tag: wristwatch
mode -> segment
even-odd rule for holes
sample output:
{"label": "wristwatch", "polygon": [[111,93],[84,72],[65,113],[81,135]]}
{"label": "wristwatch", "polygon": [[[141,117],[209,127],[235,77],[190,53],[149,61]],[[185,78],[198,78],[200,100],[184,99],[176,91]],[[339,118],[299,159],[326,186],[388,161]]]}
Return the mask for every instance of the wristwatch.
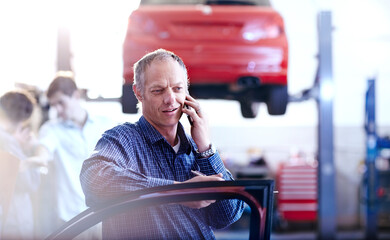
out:
{"label": "wristwatch", "polygon": [[201,152],[200,153],[197,149],[197,154],[199,158],[208,158],[215,154],[216,152],[216,148],[211,144],[210,143],[209,149],[205,151]]}

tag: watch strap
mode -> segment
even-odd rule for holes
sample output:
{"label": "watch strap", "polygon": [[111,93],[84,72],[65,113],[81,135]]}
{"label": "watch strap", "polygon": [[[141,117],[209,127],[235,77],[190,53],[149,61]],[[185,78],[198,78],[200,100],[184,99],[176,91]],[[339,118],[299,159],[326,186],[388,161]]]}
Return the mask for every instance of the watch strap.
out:
{"label": "watch strap", "polygon": [[202,158],[206,158],[210,157],[216,153],[216,149],[215,148],[211,143],[208,150],[201,152],[197,151],[197,153],[198,157]]}

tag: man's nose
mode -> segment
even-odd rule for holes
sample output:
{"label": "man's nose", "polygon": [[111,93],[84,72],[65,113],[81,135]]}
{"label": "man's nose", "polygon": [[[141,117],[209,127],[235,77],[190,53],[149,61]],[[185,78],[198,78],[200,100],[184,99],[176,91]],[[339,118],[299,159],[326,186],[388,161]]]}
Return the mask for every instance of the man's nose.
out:
{"label": "man's nose", "polygon": [[170,89],[168,90],[167,90],[164,96],[164,103],[167,104],[171,104],[175,101],[176,97],[174,92]]}

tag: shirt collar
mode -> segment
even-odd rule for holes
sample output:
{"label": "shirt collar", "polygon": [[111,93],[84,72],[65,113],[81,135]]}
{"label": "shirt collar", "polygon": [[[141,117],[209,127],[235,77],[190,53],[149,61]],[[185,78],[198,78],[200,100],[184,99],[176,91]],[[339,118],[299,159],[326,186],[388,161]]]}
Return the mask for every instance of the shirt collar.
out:
{"label": "shirt collar", "polygon": [[[60,120],[64,123],[63,124],[69,127],[77,127],[79,126],[75,124],[74,121],[70,120]],[[90,123],[94,122],[94,118],[87,112],[87,118],[85,123],[84,126]]]}
{"label": "shirt collar", "polygon": [[155,144],[155,143],[164,139],[164,137],[148,122],[144,116],[141,116],[138,122],[140,128],[145,137],[151,144]]}
{"label": "shirt collar", "polygon": [[[141,116],[138,122],[140,128],[144,134],[145,138],[152,144],[154,144],[161,141],[166,141],[164,137],[148,122],[144,116]],[[190,154],[191,150],[191,145],[188,138],[185,133],[184,129],[181,123],[179,121],[178,126],[177,133],[181,140],[181,144],[179,149],[178,154],[183,153]]]}

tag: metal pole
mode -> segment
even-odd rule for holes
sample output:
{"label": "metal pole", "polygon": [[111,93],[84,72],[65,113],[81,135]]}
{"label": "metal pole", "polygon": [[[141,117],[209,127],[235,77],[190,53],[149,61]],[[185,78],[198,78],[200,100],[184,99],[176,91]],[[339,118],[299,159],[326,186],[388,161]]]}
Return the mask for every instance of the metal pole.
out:
{"label": "metal pole", "polygon": [[71,56],[72,58],[70,43],[70,32],[68,28],[61,26],[58,28],[57,43],[57,71],[72,71],[71,62]]}
{"label": "metal pole", "polygon": [[318,16],[319,40],[319,63],[318,76],[319,95],[317,101],[319,115],[318,138],[319,153],[318,182],[318,239],[322,239],[327,240],[336,238],[336,213],[334,172],[335,174],[334,161],[333,134],[333,97],[334,91],[332,69],[332,34],[331,11],[321,11]]}
{"label": "metal pole", "polygon": [[366,95],[365,123],[366,139],[366,167],[367,167],[364,178],[364,182],[366,187],[365,192],[366,200],[366,210],[365,235],[366,239],[370,239],[374,240],[377,239],[377,218],[376,193],[378,181],[377,170],[376,172],[375,162],[377,155],[377,139],[375,117],[375,79],[370,79],[372,80],[368,80],[368,89]]}

